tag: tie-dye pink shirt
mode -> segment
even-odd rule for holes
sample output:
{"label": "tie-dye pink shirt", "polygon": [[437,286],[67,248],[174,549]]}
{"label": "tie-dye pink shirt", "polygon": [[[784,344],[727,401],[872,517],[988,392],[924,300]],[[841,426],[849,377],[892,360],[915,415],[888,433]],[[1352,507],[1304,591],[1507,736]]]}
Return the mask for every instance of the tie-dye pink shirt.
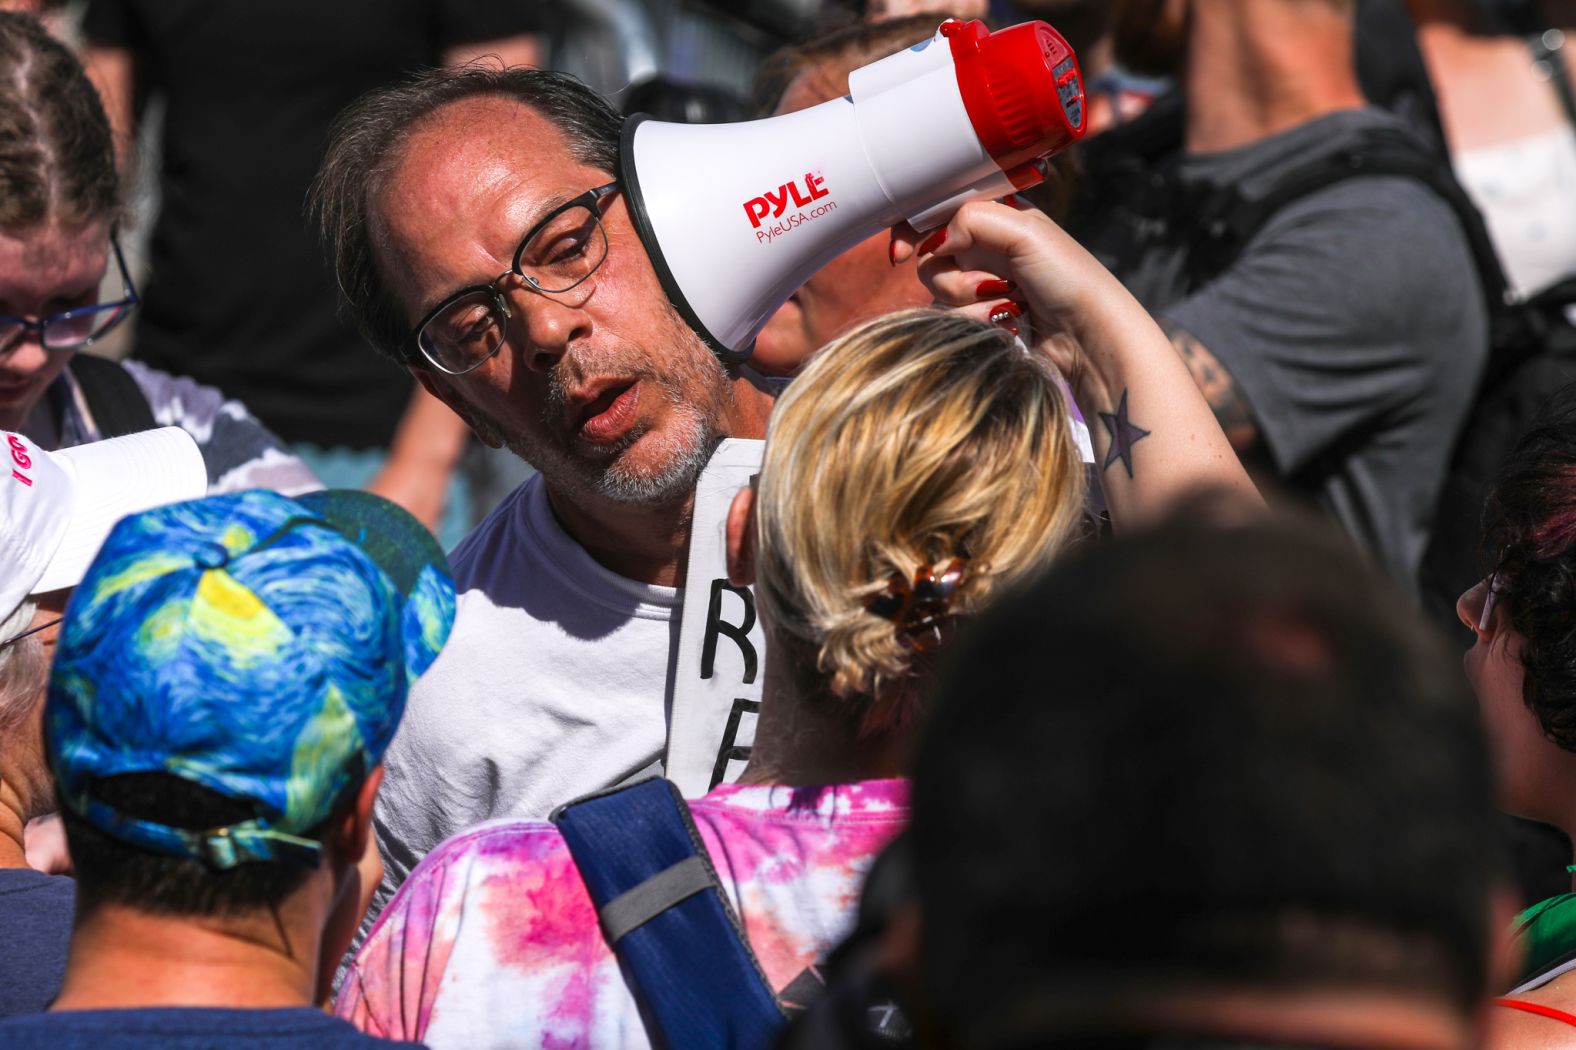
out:
{"label": "tie-dye pink shirt", "polygon": [[[598,927],[597,917],[568,849],[551,824],[494,820],[447,840],[420,863],[382,914],[345,977],[335,1011],[371,1034],[425,1042],[432,1047],[646,1048],[650,1045],[630,991]],[[771,984],[780,992],[850,931],[864,875],[874,858],[908,821],[908,782],[884,780],[814,788],[725,785],[689,805],[703,841]]]}

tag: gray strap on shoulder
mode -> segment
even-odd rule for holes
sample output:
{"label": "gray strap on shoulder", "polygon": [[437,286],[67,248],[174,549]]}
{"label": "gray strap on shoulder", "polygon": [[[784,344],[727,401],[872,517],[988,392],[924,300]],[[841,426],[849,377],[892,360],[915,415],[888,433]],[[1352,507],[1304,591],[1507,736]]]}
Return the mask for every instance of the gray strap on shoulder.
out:
{"label": "gray strap on shoulder", "polygon": [[617,896],[598,912],[608,945],[614,945],[627,934],[678,903],[714,885],[705,858],[697,855],[678,862]]}

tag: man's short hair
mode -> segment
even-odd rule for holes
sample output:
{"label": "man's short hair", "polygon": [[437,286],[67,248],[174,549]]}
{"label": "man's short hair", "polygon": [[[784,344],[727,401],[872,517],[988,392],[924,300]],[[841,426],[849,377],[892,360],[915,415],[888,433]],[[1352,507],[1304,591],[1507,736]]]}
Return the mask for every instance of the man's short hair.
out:
{"label": "man's short hair", "polygon": [[898,52],[914,44],[931,38],[946,15],[926,13],[873,22],[861,22],[843,27],[803,43],[787,46],[771,54],[757,69],[752,89],[753,105],[759,117],[771,116],[792,81],[806,70],[824,68],[834,75],[834,80],[846,83],[847,74],[856,68]]}
{"label": "man's short hair", "polygon": [[[302,886],[316,869],[293,861],[257,861],[219,870],[197,859],[160,854],[110,836],[65,807],[62,817],[76,882],[76,909],[79,920],[105,905],[116,905],[155,915],[211,918],[236,916],[279,906]],[[132,818],[158,821],[169,826],[195,830],[227,826],[256,816],[256,804],[224,795],[179,777],[163,773],[136,773],[106,779],[95,785],[94,796]],[[345,791],[331,816],[301,835],[321,843],[332,825],[354,804],[362,783],[356,780]],[[342,862],[344,858],[327,858],[329,865]]]}
{"label": "man's short hair", "polygon": [[407,353],[408,322],[374,262],[369,211],[412,131],[421,121],[443,107],[470,98],[491,96],[515,100],[532,108],[567,136],[572,159],[612,174],[617,172],[622,121],[617,112],[595,91],[569,75],[548,71],[472,64],[458,69],[431,69],[396,87],[374,91],[361,98],[339,117],[308,201],[318,217],[351,318],[361,334],[376,348],[400,362],[424,368],[421,357]]}
{"label": "man's short hair", "polygon": [[944,1016],[966,1029],[1017,1008],[1134,1011],[1148,994],[1184,987],[1399,992],[1468,1009],[1486,987],[1488,897],[1496,856],[1489,770],[1476,706],[1453,659],[1403,599],[1338,538],[1303,522],[1216,527],[1178,520],[1153,531],[1088,550],[985,614],[957,656],[920,749],[914,791],[915,872],[922,906],[926,990]]}

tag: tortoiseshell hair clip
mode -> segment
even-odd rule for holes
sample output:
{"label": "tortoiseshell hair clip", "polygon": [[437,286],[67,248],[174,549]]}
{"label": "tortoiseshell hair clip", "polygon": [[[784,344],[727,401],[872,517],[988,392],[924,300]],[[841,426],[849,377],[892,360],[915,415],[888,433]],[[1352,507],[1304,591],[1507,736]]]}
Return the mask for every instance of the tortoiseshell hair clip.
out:
{"label": "tortoiseshell hair clip", "polygon": [[921,566],[916,572],[911,583],[895,573],[889,578],[887,590],[868,599],[865,606],[868,612],[893,622],[897,626],[899,639],[902,644],[918,652],[927,652],[941,641],[940,626],[949,614],[951,601],[962,581],[968,566],[968,558],[957,557],[952,559],[939,573],[931,565]]}

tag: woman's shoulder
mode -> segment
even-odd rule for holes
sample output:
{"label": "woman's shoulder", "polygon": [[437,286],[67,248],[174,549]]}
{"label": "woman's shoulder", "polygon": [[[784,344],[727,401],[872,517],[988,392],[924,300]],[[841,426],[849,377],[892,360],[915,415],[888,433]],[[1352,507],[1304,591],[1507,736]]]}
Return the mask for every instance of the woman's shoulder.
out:
{"label": "woman's shoulder", "polygon": [[572,865],[567,846],[557,828],[549,822],[503,818],[483,822],[451,837],[434,848],[411,873],[407,883],[437,880],[453,883],[457,873],[463,873],[463,880],[468,883],[484,880],[501,871],[556,867],[566,862]]}
{"label": "woman's shoulder", "polygon": [[1568,974],[1536,990],[1512,997],[1511,1002],[1525,1005],[1506,1005],[1503,1001],[1491,1006],[1484,1046],[1489,1050],[1569,1050],[1576,1047],[1576,979]]}

